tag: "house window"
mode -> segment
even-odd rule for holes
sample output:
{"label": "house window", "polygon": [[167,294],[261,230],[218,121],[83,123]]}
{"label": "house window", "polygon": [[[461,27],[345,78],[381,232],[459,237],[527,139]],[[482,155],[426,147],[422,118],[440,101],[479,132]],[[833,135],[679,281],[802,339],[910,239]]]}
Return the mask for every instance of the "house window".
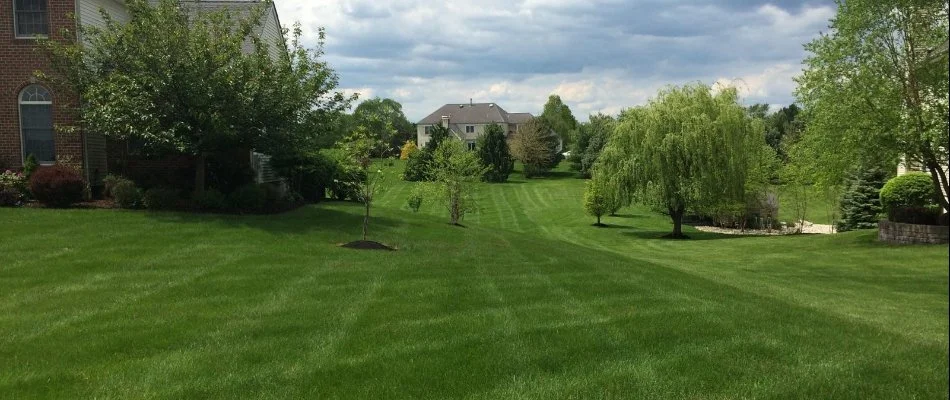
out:
{"label": "house window", "polygon": [[432,126],[425,126],[424,129],[424,134],[427,135],[431,135],[431,132]]}
{"label": "house window", "polygon": [[471,125],[467,125],[465,128],[465,132],[468,133],[474,133],[475,131],[475,126]]}
{"label": "house window", "polygon": [[24,161],[30,153],[36,158],[37,162],[48,164],[56,161],[52,112],[52,97],[49,91],[39,85],[31,85],[22,90],[19,99],[20,122],[23,153]]}
{"label": "house window", "polygon": [[473,151],[476,150],[476,142],[474,141],[468,141],[467,143],[467,147],[469,151]]}
{"label": "house window", "polygon": [[38,36],[48,36],[49,32],[47,8],[47,0],[14,0],[14,21],[16,37],[21,38],[28,38]]}

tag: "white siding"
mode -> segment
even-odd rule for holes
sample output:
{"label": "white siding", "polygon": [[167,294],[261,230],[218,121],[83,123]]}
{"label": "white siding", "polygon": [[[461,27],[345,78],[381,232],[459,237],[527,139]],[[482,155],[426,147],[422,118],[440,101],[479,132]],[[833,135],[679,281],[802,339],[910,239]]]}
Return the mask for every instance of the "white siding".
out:
{"label": "white siding", "polygon": [[267,14],[263,23],[261,35],[262,41],[269,46],[270,55],[275,59],[280,55],[284,48],[284,37],[282,32],[282,28],[279,23],[276,11],[272,6]]}
{"label": "white siding", "polygon": [[123,3],[116,0],[79,0],[79,11],[78,9],[79,21],[84,25],[90,25],[103,28],[105,23],[99,10],[104,10],[114,19],[120,22],[128,22],[130,18],[128,13]]}

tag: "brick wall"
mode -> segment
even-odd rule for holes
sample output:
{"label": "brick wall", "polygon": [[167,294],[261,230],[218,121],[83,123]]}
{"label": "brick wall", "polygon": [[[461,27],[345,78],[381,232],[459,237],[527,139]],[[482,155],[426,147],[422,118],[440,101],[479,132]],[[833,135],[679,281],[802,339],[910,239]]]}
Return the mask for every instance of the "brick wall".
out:
{"label": "brick wall", "polygon": [[[45,70],[47,66],[43,55],[36,50],[36,41],[31,39],[19,39],[15,37],[13,13],[13,0],[0,0],[0,165],[17,168],[22,165],[22,157],[18,97],[21,90],[26,86],[34,82],[33,74],[34,70]],[[48,0],[49,31],[51,37],[61,37],[60,31],[65,28],[75,33],[75,0]],[[58,130],[55,136],[56,153],[58,158],[67,159],[78,166],[83,165],[83,141],[81,133],[65,133]],[[76,98],[48,87],[53,95],[53,114],[54,126],[72,125],[75,120],[73,111],[77,103]]]}

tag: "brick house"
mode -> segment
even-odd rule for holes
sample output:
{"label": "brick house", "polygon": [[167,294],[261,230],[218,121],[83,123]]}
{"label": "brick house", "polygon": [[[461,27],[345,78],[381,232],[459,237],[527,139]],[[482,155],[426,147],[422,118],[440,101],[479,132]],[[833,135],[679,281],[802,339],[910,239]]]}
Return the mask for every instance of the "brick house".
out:
{"label": "brick house", "polygon": [[[77,25],[104,26],[101,11],[105,11],[115,20],[121,22],[128,21],[129,15],[122,0],[0,0],[0,112],[0,168],[20,169],[28,154],[32,154],[41,165],[68,163],[82,169],[85,178],[93,185],[99,184],[104,176],[120,166],[124,169],[137,168],[146,173],[165,172],[177,168],[191,167],[191,159],[186,156],[165,158],[156,160],[138,159],[134,150],[130,151],[128,143],[108,141],[103,135],[81,130],[67,133],[55,127],[74,124],[76,118],[69,110],[75,109],[79,101],[75,96],[57,92],[34,77],[34,71],[48,69],[48,63],[38,47],[38,38],[55,37],[64,29],[77,32]],[[283,46],[284,38],[276,10],[272,5],[257,33],[263,38]],[[231,0],[227,1],[200,1],[195,9],[209,9],[226,7],[240,11],[256,5],[259,0]],[[249,164],[257,167],[258,181],[275,180],[275,176],[261,166],[266,164],[266,158],[252,152],[246,159]],[[77,37],[57,40],[81,40],[78,32]]]}

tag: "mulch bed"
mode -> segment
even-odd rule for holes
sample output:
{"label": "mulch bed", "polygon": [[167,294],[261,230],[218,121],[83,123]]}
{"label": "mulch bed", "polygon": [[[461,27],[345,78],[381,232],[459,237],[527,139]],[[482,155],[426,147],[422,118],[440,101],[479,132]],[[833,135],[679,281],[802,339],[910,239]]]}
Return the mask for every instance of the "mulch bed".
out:
{"label": "mulch bed", "polygon": [[[112,200],[93,200],[74,204],[68,208],[77,209],[110,209],[117,208]],[[52,208],[36,201],[28,201],[23,204],[23,207],[28,208]]]}
{"label": "mulch bed", "polygon": [[392,251],[396,251],[396,249],[377,242],[371,241],[364,241],[360,240],[340,245],[340,247],[362,250],[373,250]]}

